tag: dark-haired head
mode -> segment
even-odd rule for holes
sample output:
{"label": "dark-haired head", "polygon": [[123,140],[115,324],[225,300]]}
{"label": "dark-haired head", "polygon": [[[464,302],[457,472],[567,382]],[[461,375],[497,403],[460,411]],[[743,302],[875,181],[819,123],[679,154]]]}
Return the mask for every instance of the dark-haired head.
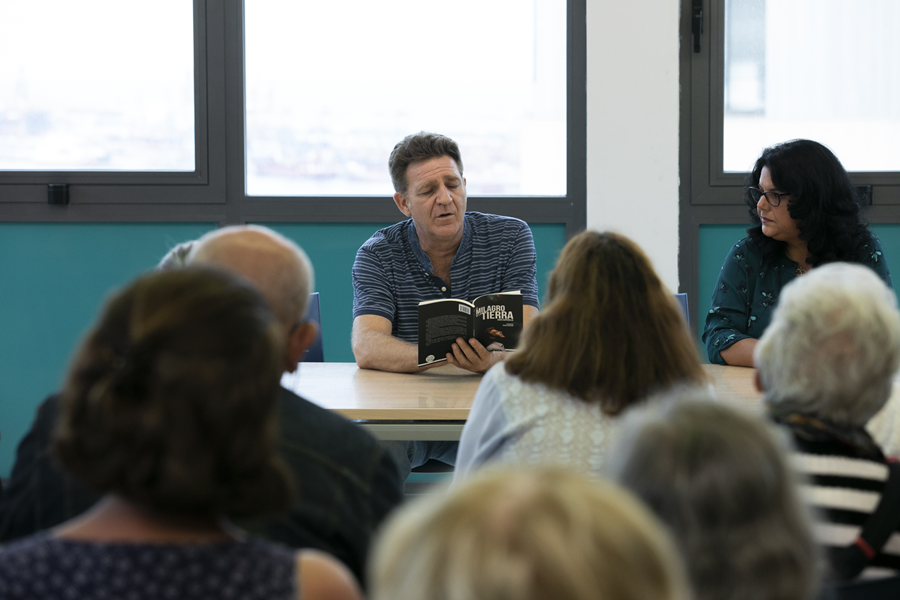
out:
{"label": "dark-haired head", "polygon": [[464,173],[460,150],[456,142],[447,136],[429,132],[422,131],[409,135],[395,145],[389,157],[389,167],[394,189],[399,194],[406,195],[408,186],[407,169],[413,164],[444,156],[448,156],[455,162],[461,178]]}
{"label": "dark-haired head", "polygon": [[855,260],[859,246],[871,239],[866,224],[861,216],[859,199],[848,174],[835,155],[824,145],[810,140],[798,139],[774,145],[765,149],[747,179],[744,191],[744,198],[753,226],[747,231],[751,238],[762,247],[765,258],[771,260],[785,253],[785,242],[768,238],[763,234],[757,204],[750,192],[750,187],[758,187],[763,168],[767,168],[773,183],[778,191],[789,195],[788,212],[798,226],[801,240],[806,242],[809,255],[808,262],[813,266],[841,260]]}
{"label": "dark-haired head", "polygon": [[551,275],[545,309],[531,321],[524,331],[519,350],[506,360],[505,369],[524,380],[557,388],[588,401],[598,401],[606,414],[617,414],[636,401],[678,383],[701,383],[705,377],[685,321],[675,300],[654,271],[648,258],[634,242],[616,233],[587,231],[574,237],[566,244]]}
{"label": "dark-haired head", "polygon": [[179,270],[156,272],[139,278],[109,301],[76,354],[62,394],[62,412],[54,443],[54,451],[67,469],[99,492],[117,494],[135,503],[166,514],[250,516],[285,508],[290,500],[291,482],[287,471],[275,454],[274,411],[282,365],[283,343],[279,327],[259,293],[227,272],[191,267]]}

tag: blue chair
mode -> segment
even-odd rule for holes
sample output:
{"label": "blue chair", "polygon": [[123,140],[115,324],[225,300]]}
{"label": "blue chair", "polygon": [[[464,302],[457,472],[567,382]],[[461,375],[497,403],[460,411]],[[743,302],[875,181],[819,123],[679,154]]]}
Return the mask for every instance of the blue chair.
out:
{"label": "blue chair", "polygon": [[316,340],[311,347],[306,350],[301,358],[301,362],[324,362],[324,357],[320,311],[320,300],[318,291],[310,294],[309,303],[306,320],[313,322],[317,325],[318,331]]}
{"label": "blue chair", "polygon": [[684,314],[685,319],[689,327],[690,327],[691,322],[688,301],[688,295],[685,293],[678,293],[674,295],[681,306]]}
{"label": "blue chair", "polygon": [[846,582],[834,582],[826,583],[816,600],[896,600],[900,595],[900,576],[893,576],[888,578],[867,580],[857,580]]}

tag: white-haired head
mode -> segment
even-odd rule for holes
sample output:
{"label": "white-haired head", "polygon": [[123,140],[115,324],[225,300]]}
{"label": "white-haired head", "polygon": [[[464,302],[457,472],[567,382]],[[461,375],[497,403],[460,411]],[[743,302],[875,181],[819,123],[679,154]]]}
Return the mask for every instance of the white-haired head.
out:
{"label": "white-haired head", "polygon": [[862,425],[880,410],[891,394],[894,375],[900,365],[900,316],[895,295],[870,268],[857,264],[831,263],[817,268],[787,285],[781,293],[773,319],[756,347],[755,360],[768,403],[779,404],[841,424]]}
{"label": "white-haired head", "polygon": [[188,263],[218,266],[248,279],[263,295],[287,335],[305,317],[310,292],[313,288],[313,269],[307,255],[297,244],[268,228],[252,225],[224,227],[208,233],[195,242],[188,257]]}

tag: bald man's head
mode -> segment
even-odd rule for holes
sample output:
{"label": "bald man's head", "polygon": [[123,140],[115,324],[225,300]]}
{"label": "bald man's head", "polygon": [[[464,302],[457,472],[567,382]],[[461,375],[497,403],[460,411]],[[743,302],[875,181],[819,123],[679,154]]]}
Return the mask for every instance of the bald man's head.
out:
{"label": "bald man's head", "polygon": [[218,266],[242,276],[254,284],[266,299],[271,309],[287,334],[305,317],[309,294],[313,286],[313,271],[309,260],[301,248],[291,241],[267,228],[249,225],[225,227],[209,233],[195,242],[188,259],[188,263]]}

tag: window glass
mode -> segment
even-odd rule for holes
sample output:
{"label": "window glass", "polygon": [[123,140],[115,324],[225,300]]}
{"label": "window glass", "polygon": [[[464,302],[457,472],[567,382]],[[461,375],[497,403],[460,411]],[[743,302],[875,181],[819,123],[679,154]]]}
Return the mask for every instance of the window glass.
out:
{"label": "window glass", "polygon": [[287,0],[246,0],[245,7],[247,170],[249,195],[392,195],[387,159],[394,144],[408,134],[426,129],[453,137],[461,146],[470,195],[566,195],[566,3],[558,0],[460,0],[450,3],[427,0],[336,0],[331,2]]}
{"label": "window glass", "polygon": [[32,0],[2,2],[0,10],[0,170],[193,171],[195,165],[193,4],[185,0],[157,0],[139,3],[116,0]]}
{"label": "window glass", "polygon": [[724,140],[724,172],[748,171],[765,146],[795,138],[811,138],[830,147],[849,171],[900,171],[900,152],[896,143],[900,136],[900,15],[900,1],[887,0],[725,0]]}

